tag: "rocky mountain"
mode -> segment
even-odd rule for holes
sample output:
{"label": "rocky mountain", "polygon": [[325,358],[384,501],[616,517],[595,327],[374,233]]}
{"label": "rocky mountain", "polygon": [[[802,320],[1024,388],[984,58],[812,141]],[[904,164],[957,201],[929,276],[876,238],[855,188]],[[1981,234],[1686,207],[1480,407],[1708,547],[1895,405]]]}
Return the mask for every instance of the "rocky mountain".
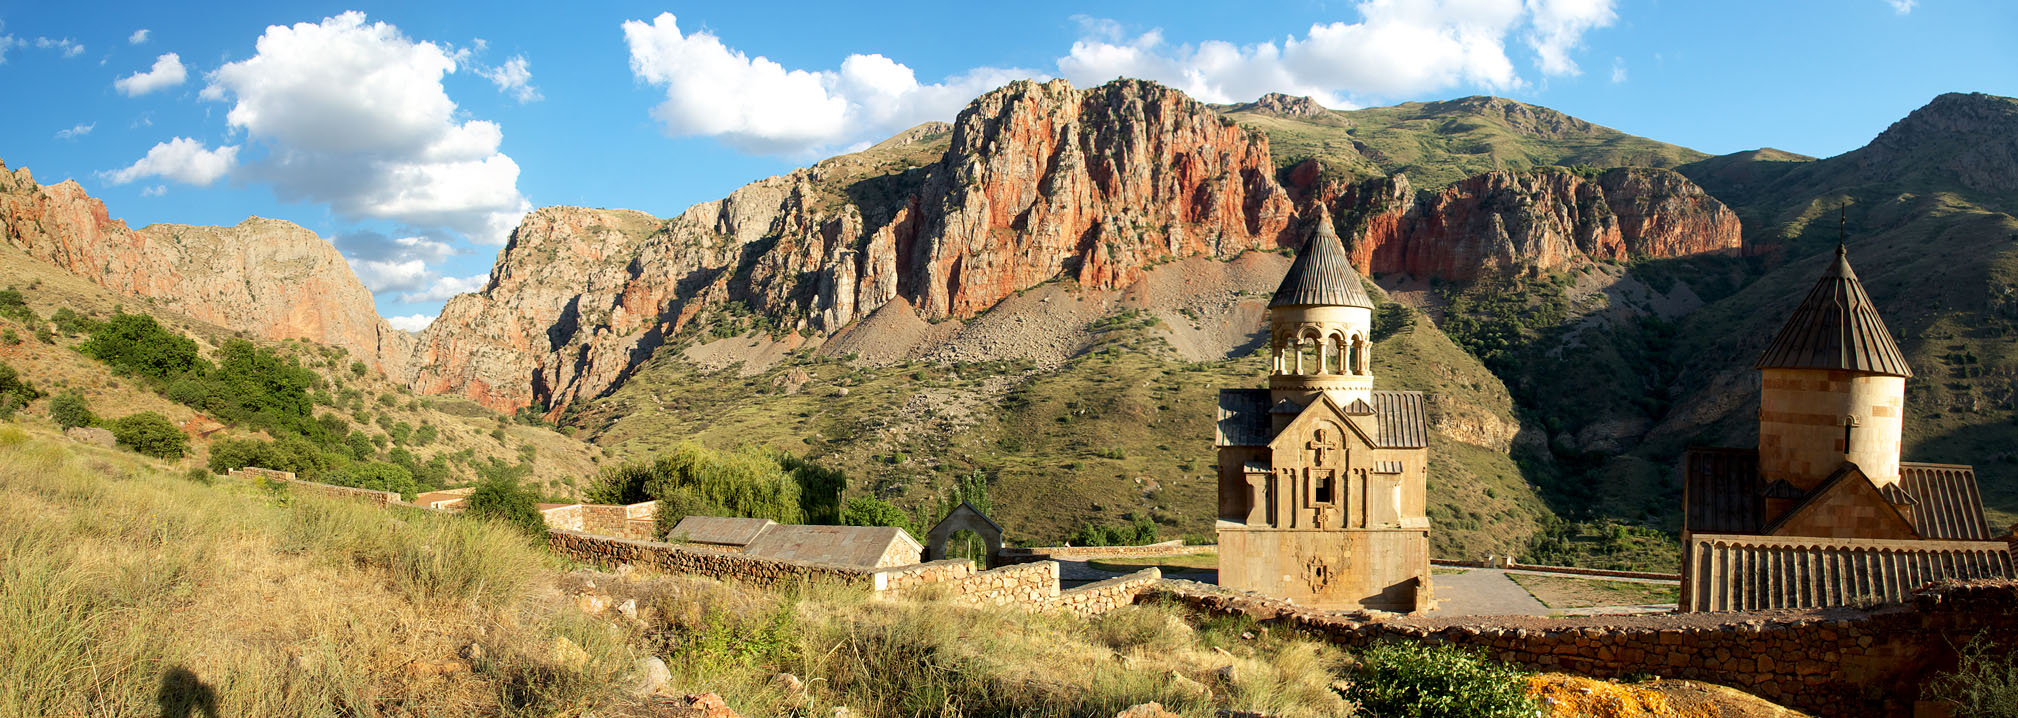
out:
{"label": "rocky mountain", "polygon": [[[923,127],[874,150],[754,183],[665,222],[634,213],[568,208],[540,209],[519,228],[482,293],[455,299],[420,339],[415,386],[422,391],[458,393],[505,412],[532,405],[555,417],[574,403],[605,394],[668,339],[726,311],[752,311],[767,326],[819,340],[898,300],[928,321],[972,318],[1018,292],[1059,278],[1089,289],[1119,289],[1141,282],[1150,267],[1189,256],[1227,259],[1249,251],[1296,247],[1306,228],[1298,218],[1314,201],[1330,201],[1340,216],[1360,217],[1353,242],[1366,270],[1462,280],[1491,264],[1556,270],[1592,261],[1730,251],[1739,246],[1736,217],[1679,175],[1659,170],[1619,171],[1589,179],[1561,173],[1493,172],[1416,200],[1404,177],[1361,188],[1326,183],[1316,161],[1282,179],[1269,137],[1159,84],[1124,80],[1085,90],[1054,81],[1015,83],[976,99],[949,128]],[[1587,131],[1587,124],[1528,118],[1522,126],[1557,134]],[[1503,117],[1521,114],[1489,103]]]}
{"label": "rocky mountain", "polygon": [[372,297],[331,244],[293,223],[254,217],[228,228],[154,224],[136,231],[109,215],[102,201],[88,196],[76,181],[38,185],[27,168],[10,171],[0,164],[0,239],[32,256],[125,295],[140,298],[195,319],[273,339],[304,339],[342,348],[392,376],[405,376],[413,337],[390,327],[375,311]]}

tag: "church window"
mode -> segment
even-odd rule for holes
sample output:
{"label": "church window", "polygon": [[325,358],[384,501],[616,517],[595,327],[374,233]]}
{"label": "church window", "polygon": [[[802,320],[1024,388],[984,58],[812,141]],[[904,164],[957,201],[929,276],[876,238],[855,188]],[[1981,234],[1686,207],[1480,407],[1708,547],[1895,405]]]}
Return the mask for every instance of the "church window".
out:
{"label": "church window", "polygon": [[1852,451],[1852,443],[1853,431],[1857,424],[1857,418],[1854,416],[1845,416],[1843,423],[1843,428],[1842,451],[1847,454]]}
{"label": "church window", "polygon": [[1321,369],[1319,362],[1319,343],[1316,337],[1310,334],[1306,334],[1298,339],[1295,373],[1299,375],[1303,375],[1319,373]]}
{"label": "church window", "polygon": [[1332,503],[1334,494],[1333,477],[1329,472],[1323,472],[1317,478],[1313,500],[1316,505],[1327,505]]}

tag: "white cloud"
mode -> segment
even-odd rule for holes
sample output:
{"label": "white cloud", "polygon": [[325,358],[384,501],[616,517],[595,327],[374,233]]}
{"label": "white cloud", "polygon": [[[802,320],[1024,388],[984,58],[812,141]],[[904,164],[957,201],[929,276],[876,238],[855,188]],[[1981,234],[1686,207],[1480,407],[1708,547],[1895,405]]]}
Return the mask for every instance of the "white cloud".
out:
{"label": "white cloud", "polygon": [[426,302],[445,301],[459,294],[481,291],[488,282],[488,274],[480,274],[466,277],[438,277],[424,289],[414,292],[404,293],[399,296],[400,302]]}
{"label": "white cloud", "polygon": [[543,99],[537,89],[530,84],[531,78],[529,63],[523,55],[512,58],[500,66],[489,68],[479,68],[477,72],[497,85],[500,91],[511,95],[521,104]]}
{"label": "white cloud", "polygon": [[65,58],[72,58],[82,54],[86,49],[84,45],[80,44],[69,38],[64,38],[59,40],[46,37],[37,37],[34,44],[37,48],[57,50]]}
{"label": "white cloud", "polygon": [[118,91],[130,97],[146,94],[157,90],[182,84],[187,78],[186,70],[176,53],[167,53],[159,56],[149,70],[115,80],[114,85]]}
{"label": "white cloud", "polygon": [[25,43],[10,35],[0,35],[0,65],[6,62],[6,52],[13,47],[26,45]]}
{"label": "white cloud", "polygon": [[1611,0],[1368,0],[1357,5],[1360,22],[1314,24],[1304,36],[1244,46],[1214,40],[1194,46],[1167,46],[1158,29],[1119,41],[1111,25],[1081,25],[1089,30],[1058,63],[1061,74],[1079,85],[1090,85],[1121,77],[1150,79],[1177,87],[1202,100],[1214,102],[1247,101],[1271,91],[1308,95],[1332,107],[1350,107],[1354,98],[1398,98],[1470,85],[1497,92],[1526,85],[1507,52],[1507,40],[1518,35],[1534,52],[1534,62],[1544,76],[1576,75],[1580,70],[1570,57],[1587,31],[1612,24],[1616,17]]}
{"label": "white cloud", "polygon": [[63,140],[72,140],[90,134],[95,127],[95,122],[87,124],[79,124],[67,129],[61,130],[55,133],[55,138]]}
{"label": "white cloud", "polygon": [[1898,14],[1903,15],[1911,13],[1917,6],[1919,0],[1885,0],[1895,11]]}
{"label": "white cloud", "polygon": [[1624,83],[1628,78],[1627,68],[1623,59],[1615,56],[1610,75],[1610,79],[1613,84]]}
{"label": "white cloud", "polygon": [[211,184],[232,170],[240,146],[222,146],[214,150],[207,149],[203,142],[189,138],[177,137],[167,142],[158,143],[141,159],[123,169],[101,173],[112,184],[126,184],[141,178],[158,176],[186,184],[205,186]]}
{"label": "white cloud", "polygon": [[420,314],[401,316],[390,316],[385,318],[388,324],[396,329],[409,332],[420,332],[432,323],[436,317]]}
{"label": "white cloud", "polygon": [[149,29],[143,28],[135,31],[128,37],[129,44],[138,45],[147,42],[151,33]]}
{"label": "white cloud", "polygon": [[668,98],[652,111],[669,136],[708,135],[747,152],[775,154],[808,154],[818,150],[880,138],[927,120],[949,120],[974,96],[1014,79],[1042,76],[1029,70],[981,68],[931,84],[919,84],[911,68],[880,55],[849,55],[836,70],[792,70],[764,57],[751,57],[724,44],[716,35],[703,31],[682,33],[673,14],[663,12],[649,23],[634,20],[623,23],[632,72],[639,79],[664,89]]}
{"label": "white cloud", "polygon": [[[1313,24],[1304,36],[1247,45],[1218,41],[1172,46],[1157,28],[1130,37],[1117,21],[1074,15],[1082,36],[1056,64],[1058,73],[1084,88],[1124,76],[1162,82],[1207,102],[1248,101],[1272,91],[1310,96],[1331,107],[1350,107],[1360,100],[1415,96],[1465,85],[1495,92],[1528,86],[1507,48],[1518,41],[1532,51],[1532,64],[1542,77],[1575,76],[1581,71],[1573,57],[1588,32],[1615,23],[1614,0],[1365,0],[1355,5],[1360,21]],[[836,71],[789,68],[762,56],[750,57],[707,31],[681,32],[673,14],[665,13],[648,22],[633,20],[622,24],[635,77],[665,90],[666,98],[652,113],[670,136],[710,136],[746,152],[797,155],[878,139],[927,119],[949,119],[974,96],[1014,79],[1044,77],[1038,71],[984,67],[932,84],[920,84],[911,68],[880,55],[849,55]]]}
{"label": "white cloud", "polygon": [[249,173],[268,182],[284,200],[325,202],[346,219],[388,219],[417,229],[446,228],[483,243],[501,244],[531,204],[516,188],[519,166],[499,149],[503,134],[494,122],[460,119],[440,80],[468,56],[429,42],[415,42],[384,22],[366,24],[363,13],[349,12],[314,23],[267,27],[252,58],[226,64],[208,75],[202,98],[233,102],[226,121],[271,150]]}
{"label": "white cloud", "polygon": [[459,252],[446,242],[423,236],[390,238],[376,232],[362,231],[334,237],[332,241],[343,253],[362,283],[374,293],[400,292],[396,299],[403,303],[443,301],[457,294],[478,291],[487,283],[488,275],[481,274],[467,277],[444,276],[431,268]]}
{"label": "white cloud", "polygon": [[158,184],[143,189],[141,193],[141,197],[156,197],[164,195],[167,191],[167,186]]}

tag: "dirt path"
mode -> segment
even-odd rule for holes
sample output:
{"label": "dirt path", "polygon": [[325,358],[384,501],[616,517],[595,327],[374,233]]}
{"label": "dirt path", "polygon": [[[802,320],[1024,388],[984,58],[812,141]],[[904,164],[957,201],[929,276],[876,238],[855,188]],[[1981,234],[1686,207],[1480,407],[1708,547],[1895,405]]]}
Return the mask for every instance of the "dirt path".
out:
{"label": "dirt path", "polygon": [[1425,614],[1430,617],[1515,615],[1520,616],[1548,616],[1551,611],[1527,591],[1506,577],[1505,571],[1493,569],[1470,569],[1465,572],[1435,575],[1431,580],[1438,608]]}

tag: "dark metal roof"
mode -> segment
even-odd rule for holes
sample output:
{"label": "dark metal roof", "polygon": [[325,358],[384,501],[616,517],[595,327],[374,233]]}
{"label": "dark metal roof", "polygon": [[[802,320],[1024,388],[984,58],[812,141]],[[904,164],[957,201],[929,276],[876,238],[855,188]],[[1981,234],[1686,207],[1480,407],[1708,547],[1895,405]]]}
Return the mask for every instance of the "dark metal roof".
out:
{"label": "dark metal roof", "polygon": [[735,517],[686,516],[676,525],[671,534],[694,543],[734,546],[744,546],[755,540],[758,536],[778,524],[767,519]]}
{"label": "dark metal roof", "polygon": [[1758,472],[1758,453],[1754,450],[1711,448],[1694,448],[1686,454],[1684,468],[1684,531],[1695,533],[1731,534],[1757,534],[1763,526],[1763,487]]}
{"label": "dark metal roof", "polygon": [[1375,461],[1372,472],[1378,474],[1399,474],[1404,472],[1404,466],[1402,461],[1384,461]]}
{"label": "dark metal roof", "polygon": [[1422,392],[1412,391],[1372,391],[1377,434],[1376,441],[1379,448],[1422,448],[1427,446],[1427,425]]}
{"label": "dark metal roof", "polygon": [[1756,364],[1757,369],[1811,369],[1844,370],[1883,375],[1910,377],[1912,372],[1847,261],[1845,249],[1839,246],[1833,264],[1794,312]]}
{"label": "dark metal roof", "polygon": [[1976,476],[1970,466],[1913,463],[1901,462],[1900,488],[1915,501],[1911,514],[1912,522],[1923,539],[1990,540],[1993,535],[1985,520]]}
{"label": "dark metal roof", "polygon": [[1271,431],[1269,393],[1268,389],[1222,389],[1219,393],[1219,402],[1215,446],[1266,446],[1272,438]]}
{"label": "dark metal roof", "polygon": [[867,567],[881,567],[881,561],[897,544],[904,547],[905,563],[915,563],[922,555],[923,546],[901,528],[780,524],[770,527],[744,546],[743,553],[765,558]]}
{"label": "dark metal roof", "polygon": [[1316,228],[1312,236],[1299,253],[1269,303],[1269,307],[1308,305],[1349,306],[1373,309],[1373,303],[1361,283],[1361,277],[1350,263],[1350,259],[1327,214],[1321,210],[1315,220]]}

